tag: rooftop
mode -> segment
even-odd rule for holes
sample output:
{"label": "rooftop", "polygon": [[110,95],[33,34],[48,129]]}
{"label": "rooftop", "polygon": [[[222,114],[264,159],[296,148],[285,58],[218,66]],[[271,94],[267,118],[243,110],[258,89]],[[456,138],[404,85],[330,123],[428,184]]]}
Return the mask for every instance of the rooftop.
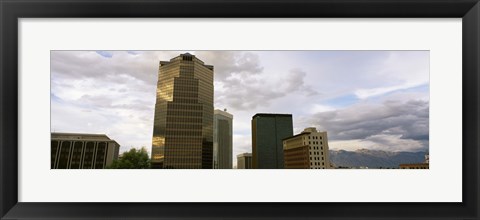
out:
{"label": "rooftop", "polygon": [[238,154],[237,157],[250,156],[252,156],[252,153],[241,153],[243,154]]}
{"label": "rooftop", "polygon": [[294,138],[299,136],[306,135],[310,134],[310,132],[303,132],[301,133],[300,133],[296,135],[282,139],[282,140],[286,140]]}
{"label": "rooftop", "polygon": [[292,114],[287,114],[271,113],[259,113],[255,114],[252,118],[252,119],[256,117],[292,117]]}
{"label": "rooftop", "polygon": [[95,140],[110,141],[114,142],[118,145],[119,145],[116,141],[110,138],[105,134],[100,134],[80,133],[68,133],[56,132],[52,132],[51,134],[51,138],[54,139],[74,140]]}

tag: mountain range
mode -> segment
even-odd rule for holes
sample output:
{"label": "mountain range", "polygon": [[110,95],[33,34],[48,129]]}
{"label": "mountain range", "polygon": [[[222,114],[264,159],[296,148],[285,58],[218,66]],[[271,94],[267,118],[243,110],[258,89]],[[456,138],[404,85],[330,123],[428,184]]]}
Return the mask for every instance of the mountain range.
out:
{"label": "mountain range", "polygon": [[426,152],[393,152],[378,150],[359,149],[355,151],[337,150],[330,150],[330,160],[336,167],[353,168],[367,167],[370,168],[398,168],[400,164],[419,163],[423,163],[425,160],[425,156]]}

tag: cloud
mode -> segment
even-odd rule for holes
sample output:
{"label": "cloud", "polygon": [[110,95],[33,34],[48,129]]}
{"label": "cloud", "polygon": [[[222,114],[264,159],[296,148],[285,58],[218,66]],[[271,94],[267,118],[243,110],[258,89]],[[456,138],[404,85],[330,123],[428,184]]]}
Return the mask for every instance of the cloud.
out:
{"label": "cloud", "polygon": [[263,67],[261,66],[259,57],[254,53],[250,52],[232,51],[196,51],[195,55],[207,64],[215,64],[214,67],[215,81],[224,81],[228,78],[234,75],[238,75],[244,77],[248,77],[248,76],[262,73]]}
{"label": "cloud", "polygon": [[[381,103],[362,103],[353,105],[346,108],[318,113],[311,116],[307,116],[300,119],[300,123],[307,127],[308,124],[315,126],[321,130],[328,131],[329,141],[342,141],[363,140],[363,142],[356,142],[359,148],[364,148],[368,147],[373,148],[398,149],[428,148],[429,132],[429,102],[425,100],[388,100]],[[352,143],[347,144],[352,146]]]}
{"label": "cloud", "polygon": [[314,90],[305,84],[304,80],[306,73],[299,69],[294,69],[289,71],[285,74],[281,74],[277,77],[272,77],[272,74],[266,74],[260,73],[256,75],[238,75],[234,73],[218,84],[222,88],[221,91],[216,93],[216,102],[219,105],[228,106],[233,109],[242,110],[254,109],[258,107],[262,107],[268,106],[277,99],[285,97],[300,92],[308,96],[313,96],[319,94]]}
{"label": "cloud", "polygon": [[137,80],[144,85],[155,85],[157,77],[159,60],[168,60],[174,56],[178,56],[179,52],[171,51],[160,52],[150,51],[137,52],[134,54],[123,51],[104,51],[100,52],[102,55],[94,51],[51,51],[51,67],[52,77],[63,79],[71,79],[78,80],[88,78],[97,80],[101,80],[105,82],[128,83],[132,79]]}
{"label": "cloud", "polygon": [[286,78],[281,80],[285,82],[286,88],[283,93],[288,93],[298,91],[302,91],[305,95],[310,96],[318,95],[319,93],[316,91],[310,86],[305,83],[305,78],[307,75],[307,73],[301,69],[298,68],[290,70]]}
{"label": "cloud", "polygon": [[298,55],[303,59],[297,59],[293,61],[307,73],[306,81],[312,84],[317,92],[325,99],[335,99],[339,97],[354,96],[355,98],[364,99],[385,95],[389,93],[410,88],[429,83],[429,51],[319,51]]}
{"label": "cloud", "polygon": [[[401,135],[376,134],[378,135],[372,135],[365,139],[366,142],[371,142],[370,146],[366,145],[371,149],[377,150],[396,151],[420,151],[428,148],[428,144],[426,147],[422,141],[424,140],[407,139]],[[401,148],[397,147],[401,145]]]}
{"label": "cloud", "polygon": [[380,134],[378,135],[374,135],[365,139],[357,139],[349,140],[333,141],[329,140],[329,148],[335,150],[345,150],[354,151],[360,149],[380,150],[393,152],[404,151],[415,152],[428,150],[428,142],[410,139],[405,139],[401,138],[401,135],[394,135]]}

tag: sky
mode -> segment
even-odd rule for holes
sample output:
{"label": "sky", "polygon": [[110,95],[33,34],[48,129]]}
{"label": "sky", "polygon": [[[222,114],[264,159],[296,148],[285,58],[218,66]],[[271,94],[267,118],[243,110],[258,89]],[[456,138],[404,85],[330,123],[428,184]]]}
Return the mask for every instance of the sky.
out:
{"label": "sky", "polygon": [[189,52],[207,64],[214,66],[214,109],[225,109],[233,115],[233,160],[236,165],[236,154],[251,152],[251,117],[257,113],[283,113],[292,114],[295,135],[307,127],[316,127],[319,131],[327,131],[330,150],[351,150],[364,149],[394,151],[427,151],[429,143],[429,51],[56,51],[51,51],[51,132],[95,133],[105,134],[121,145],[121,152],[144,146],[150,151],[151,147],[156,88],[159,61],[167,61],[182,53]]}

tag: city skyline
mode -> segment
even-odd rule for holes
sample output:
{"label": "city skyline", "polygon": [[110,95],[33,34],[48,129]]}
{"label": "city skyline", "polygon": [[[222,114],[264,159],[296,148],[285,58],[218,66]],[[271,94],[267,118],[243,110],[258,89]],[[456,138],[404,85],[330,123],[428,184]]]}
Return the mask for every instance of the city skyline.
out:
{"label": "city skyline", "polygon": [[429,51],[162,51],[51,51],[52,63],[52,131],[96,133],[106,133],[122,145],[122,153],[132,147],[151,146],[153,111],[155,103],[155,91],[159,60],[166,60],[187,52],[197,55],[204,62],[215,66],[215,91],[214,108],[227,109],[235,119],[233,125],[233,164],[236,164],[236,155],[251,151],[251,133],[250,120],[253,115],[260,112],[284,113],[293,115],[294,134],[299,134],[305,127],[314,127],[329,133],[330,149],[341,149],[352,150],[364,148],[391,151],[428,151]]}

